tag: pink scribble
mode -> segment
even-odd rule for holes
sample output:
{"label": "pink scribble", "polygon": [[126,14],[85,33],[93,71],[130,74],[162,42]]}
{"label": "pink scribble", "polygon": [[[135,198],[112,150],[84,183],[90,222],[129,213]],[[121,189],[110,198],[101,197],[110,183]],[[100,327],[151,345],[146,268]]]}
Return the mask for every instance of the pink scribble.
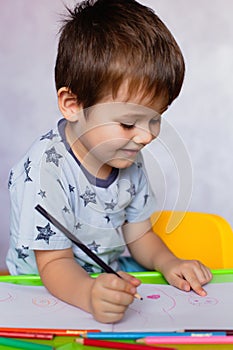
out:
{"label": "pink scribble", "polygon": [[194,295],[196,296],[190,296],[188,300],[189,303],[195,306],[201,307],[204,306],[210,306],[215,305],[219,302],[218,299],[211,297],[207,296],[205,297],[201,297]]}
{"label": "pink scribble", "polygon": [[148,295],[147,298],[153,299],[156,300],[154,299],[159,299],[160,297],[160,295],[158,294],[151,294],[153,295]]}

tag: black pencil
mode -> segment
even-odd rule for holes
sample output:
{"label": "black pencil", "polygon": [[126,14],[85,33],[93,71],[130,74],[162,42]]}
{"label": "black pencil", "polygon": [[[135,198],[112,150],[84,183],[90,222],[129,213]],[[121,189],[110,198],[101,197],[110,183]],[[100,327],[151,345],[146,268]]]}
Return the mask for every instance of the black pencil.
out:
{"label": "black pencil", "polygon": [[[66,228],[59,222],[41,206],[40,205],[36,205],[35,209],[54,225],[56,227],[65,234],[66,237],[68,238],[84,252],[94,261],[107,273],[111,273],[118,276],[119,278],[123,278],[121,276],[108,265],[93,252],[83,243]],[[134,296],[138,299],[142,300],[142,298],[137,292]]]}
{"label": "black pencil", "polygon": [[192,329],[186,329],[180,332],[200,332],[207,333],[222,332],[226,333],[227,336],[232,336],[233,334],[233,329],[221,329],[217,328],[219,329],[194,329],[196,330]]}

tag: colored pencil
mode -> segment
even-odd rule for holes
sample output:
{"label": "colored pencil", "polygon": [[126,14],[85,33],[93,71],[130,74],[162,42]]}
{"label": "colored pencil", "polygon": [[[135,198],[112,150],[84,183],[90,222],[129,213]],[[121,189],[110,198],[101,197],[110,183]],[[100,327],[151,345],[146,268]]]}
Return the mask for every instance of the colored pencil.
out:
{"label": "colored pencil", "polygon": [[217,332],[215,331],[220,332],[218,331],[223,332],[225,332],[227,336],[233,335],[233,329],[196,329],[198,330],[192,329],[187,329],[186,331],[186,329],[182,331],[187,332]]}
{"label": "colored pencil", "polygon": [[140,339],[136,340],[136,342],[149,345],[166,344],[233,344],[233,336],[212,336],[206,337],[180,336],[173,336],[169,337],[147,337]]}
{"label": "colored pencil", "polygon": [[[86,346],[94,346],[98,347],[115,349],[134,350],[147,350],[152,348],[148,346],[140,344],[132,343],[117,342],[100,340],[91,339],[81,338],[77,338],[76,341],[77,343],[82,344]],[[167,348],[161,347],[153,347],[153,350],[167,350]],[[172,350],[175,350],[174,347]],[[171,348],[169,349],[170,350],[171,350]]]}
{"label": "colored pencil", "polygon": [[[94,261],[107,273],[111,273],[116,275],[120,278],[123,278],[115,271],[101,259],[83,243],[74,235],[59,222],[41,206],[40,205],[36,205],[35,209],[39,212],[56,227],[65,234],[66,237],[68,238],[84,252]],[[138,299],[141,300],[143,299],[137,292],[134,296]]]}
{"label": "colored pencil", "polygon": [[224,332],[100,332],[96,333],[88,332],[87,333],[82,335],[83,338],[94,339],[110,339],[129,340],[133,340],[150,336],[203,336],[224,336],[227,334]]}
{"label": "colored pencil", "polygon": [[39,333],[32,333],[25,331],[26,332],[8,331],[1,331],[0,329],[0,337],[17,338],[32,339],[36,339],[49,340],[53,339],[53,334]]}
{"label": "colored pencil", "polygon": [[29,342],[16,339],[0,337],[0,345],[2,345],[19,349],[32,350],[52,350],[54,349],[53,346],[36,343]]}
{"label": "colored pencil", "polygon": [[54,335],[63,336],[77,336],[85,334],[89,332],[89,331],[93,333],[98,332],[100,332],[100,330],[94,329],[87,330],[81,329],[71,329],[65,330],[67,329],[61,329],[33,328],[14,328],[0,327],[0,332],[7,332],[11,333],[11,332],[15,333],[15,332],[24,334],[25,333],[30,333],[34,334],[35,333],[39,335],[40,334]]}

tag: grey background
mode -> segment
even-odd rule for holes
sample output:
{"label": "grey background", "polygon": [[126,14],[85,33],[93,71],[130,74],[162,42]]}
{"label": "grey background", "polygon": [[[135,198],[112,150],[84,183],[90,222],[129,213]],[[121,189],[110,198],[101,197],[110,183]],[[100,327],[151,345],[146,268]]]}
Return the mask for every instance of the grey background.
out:
{"label": "grey background", "polygon": [[[151,145],[145,153],[152,184],[158,197],[158,209],[171,208],[212,213],[221,215],[233,225],[232,208],[233,189],[232,182],[233,164],[232,160],[233,144],[233,106],[232,102],[233,88],[233,23],[232,19],[233,7],[233,0],[145,0],[140,2],[152,7],[169,28],[177,40],[183,52],[186,63],[186,73],[185,82],[180,96],[164,115],[165,119],[160,138]],[[1,234],[0,239],[0,268],[5,268],[5,257],[8,245],[9,233],[9,200],[7,186],[9,170],[22,156],[34,139],[42,132],[49,130],[60,117],[57,106],[53,75],[60,15],[64,8],[62,0],[41,1],[20,0],[8,1],[0,0],[0,83],[1,87],[0,100],[0,199]],[[66,4],[74,4],[74,1],[65,1]]]}

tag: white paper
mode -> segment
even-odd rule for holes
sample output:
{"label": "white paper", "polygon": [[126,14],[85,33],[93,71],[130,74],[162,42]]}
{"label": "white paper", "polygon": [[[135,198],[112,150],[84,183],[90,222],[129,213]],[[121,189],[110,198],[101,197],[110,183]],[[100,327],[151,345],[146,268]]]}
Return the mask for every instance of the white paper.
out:
{"label": "white paper", "polygon": [[148,284],[141,285],[137,290],[144,299],[140,300],[135,299],[128,309],[123,320],[115,324],[105,324],[95,321],[91,315],[75,307],[65,303],[54,297],[42,286],[26,286],[0,282],[0,327],[33,328],[51,328],[74,329],[99,329],[103,331],[169,331],[185,329],[233,329],[233,283],[208,284],[205,288],[209,294],[205,297],[201,297],[192,291],[187,293],[168,285]]}

